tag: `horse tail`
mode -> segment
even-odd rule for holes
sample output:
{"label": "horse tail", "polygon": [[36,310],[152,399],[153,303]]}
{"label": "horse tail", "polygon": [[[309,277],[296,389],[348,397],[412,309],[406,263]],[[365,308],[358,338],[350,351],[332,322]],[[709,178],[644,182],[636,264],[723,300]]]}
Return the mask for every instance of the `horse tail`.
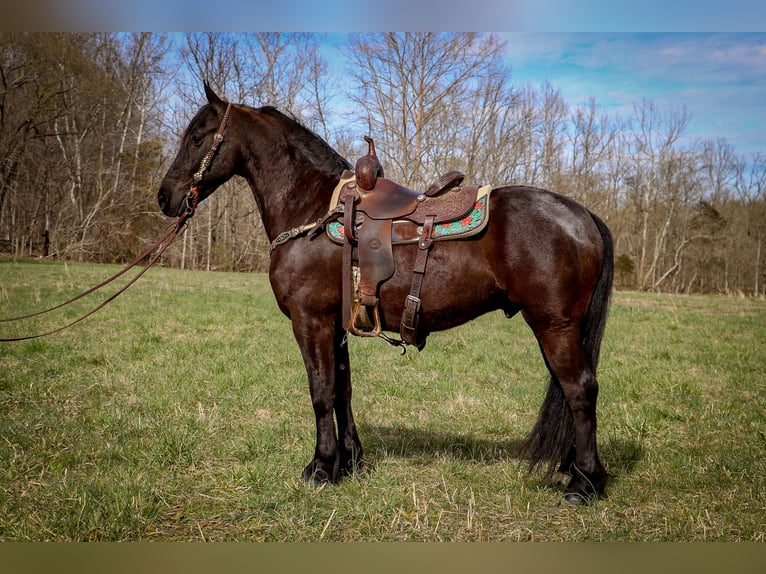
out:
{"label": "horse tail", "polygon": [[603,245],[601,273],[592,294],[588,309],[581,328],[583,348],[588,364],[595,376],[598,365],[602,340],[605,329],[612,292],[614,269],[614,255],[612,235],[606,224],[597,215],[590,213],[600,233]]}
{"label": "horse tail", "polygon": [[[550,369],[551,375],[547,392],[536,423],[530,434],[521,445],[521,455],[528,458],[530,471],[540,466],[547,466],[549,472],[553,472],[557,464],[568,462],[564,459],[570,454],[575,441],[573,416],[559,381]],[[587,365],[595,375],[599,360],[601,344],[605,328],[612,291],[614,268],[613,239],[607,226],[597,215],[590,213],[602,238],[603,247],[601,272],[592,294],[587,311],[581,326],[581,342]]]}

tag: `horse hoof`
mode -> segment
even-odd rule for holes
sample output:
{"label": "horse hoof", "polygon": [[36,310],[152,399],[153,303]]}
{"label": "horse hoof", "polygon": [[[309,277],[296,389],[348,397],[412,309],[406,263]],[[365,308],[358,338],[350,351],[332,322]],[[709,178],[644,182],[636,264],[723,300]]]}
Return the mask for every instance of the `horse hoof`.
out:
{"label": "horse hoof", "polygon": [[564,500],[569,504],[573,506],[588,506],[598,497],[594,494],[588,494],[580,492],[567,492],[564,496]]}
{"label": "horse hoof", "polygon": [[332,478],[329,473],[312,463],[307,466],[303,471],[301,476],[303,481],[310,486],[321,486],[335,482]]}

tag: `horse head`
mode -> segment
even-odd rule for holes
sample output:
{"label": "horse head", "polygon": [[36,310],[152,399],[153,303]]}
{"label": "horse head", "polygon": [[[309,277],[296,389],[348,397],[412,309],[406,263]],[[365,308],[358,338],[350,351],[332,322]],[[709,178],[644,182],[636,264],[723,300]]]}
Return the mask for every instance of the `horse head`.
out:
{"label": "horse head", "polygon": [[234,175],[237,158],[235,146],[226,143],[225,130],[231,105],[223,100],[205,82],[204,87],[208,103],[199,110],[182,136],[178,153],[164,178],[157,196],[159,205],[164,214],[170,216],[180,216],[186,208],[193,208]]}

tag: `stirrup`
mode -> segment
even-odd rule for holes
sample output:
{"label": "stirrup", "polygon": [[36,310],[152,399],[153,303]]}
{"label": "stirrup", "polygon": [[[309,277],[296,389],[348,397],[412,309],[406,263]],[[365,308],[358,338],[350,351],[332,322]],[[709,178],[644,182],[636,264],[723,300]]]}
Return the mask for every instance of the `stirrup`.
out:
{"label": "stirrup", "polygon": [[373,317],[371,322],[369,315],[369,306],[364,305],[358,300],[354,305],[349,325],[349,331],[354,335],[365,337],[378,337],[382,331],[377,300],[372,309]]}

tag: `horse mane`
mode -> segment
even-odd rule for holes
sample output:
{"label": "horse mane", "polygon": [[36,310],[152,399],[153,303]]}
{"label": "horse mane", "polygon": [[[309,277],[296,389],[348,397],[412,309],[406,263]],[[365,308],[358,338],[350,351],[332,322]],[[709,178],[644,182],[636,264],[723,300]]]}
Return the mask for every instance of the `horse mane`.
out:
{"label": "horse mane", "polygon": [[291,112],[284,112],[273,106],[268,105],[253,109],[257,112],[273,119],[285,126],[285,133],[291,143],[296,146],[317,166],[324,165],[333,173],[347,169],[351,169],[351,164],[344,158],[318,134],[306,126]]}

